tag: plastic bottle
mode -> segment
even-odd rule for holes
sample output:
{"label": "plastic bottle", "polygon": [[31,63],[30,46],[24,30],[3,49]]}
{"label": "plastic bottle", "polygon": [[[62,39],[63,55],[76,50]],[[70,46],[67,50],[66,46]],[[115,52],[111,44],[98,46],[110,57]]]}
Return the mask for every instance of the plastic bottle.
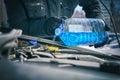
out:
{"label": "plastic bottle", "polygon": [[105,25],[104,21],[100,19],[86,18],[70,18],[66,20],[64,20],[66,21],[62,20],[62,24],[57,28],[55,30],[55,35],[60,37],[60,38],[65,45],[70,46],[84,45],[93,44],[101,43],[105,41],[107,36],[106,32],[104,31]]}

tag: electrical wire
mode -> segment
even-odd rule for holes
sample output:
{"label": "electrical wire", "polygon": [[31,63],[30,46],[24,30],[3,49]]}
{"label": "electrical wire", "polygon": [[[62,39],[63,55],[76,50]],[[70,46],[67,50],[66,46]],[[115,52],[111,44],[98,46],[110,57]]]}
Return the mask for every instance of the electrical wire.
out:
{"label": "electrical wire", "polygon": [[112,15],[111,13],[105,4],[102,0],[99,0],[99,1],[104,7],[107,11],[111,19],[112,25],[113,23],[113,29],[118,43],[118,44],[120,48],[120,43],[117,33],[116,29],[116,25]]}

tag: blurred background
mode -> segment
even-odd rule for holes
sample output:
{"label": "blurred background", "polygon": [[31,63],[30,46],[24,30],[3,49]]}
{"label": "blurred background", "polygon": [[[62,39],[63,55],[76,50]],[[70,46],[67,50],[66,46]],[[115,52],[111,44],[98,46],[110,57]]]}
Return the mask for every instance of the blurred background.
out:
{"label": "blurred background", "polygon": [[[115,21],[116,26],[118,34],[119,32],[120,34],[120,0],[103,0],[105,4],[111,12]],[[0,26],[3,25],[7,27],[9,26],[7,23],[8,18],[7,17],[5,6],[3,3],[4,3],[4,0],[0,0]],[[101,8],[104,14],[106,21],[107,25],[111,28],[111,32],[113,32],[113,28],[111,23],[111,19],[108,13],[104,7],[103,8],[102,4],[100,4],[101,6]]]}

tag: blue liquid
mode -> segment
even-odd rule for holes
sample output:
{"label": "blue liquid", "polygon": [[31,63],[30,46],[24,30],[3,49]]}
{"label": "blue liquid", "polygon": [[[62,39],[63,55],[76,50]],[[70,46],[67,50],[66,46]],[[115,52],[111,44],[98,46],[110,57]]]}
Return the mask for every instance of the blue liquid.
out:
{"label": "blue liquid", "polygon": [[74,46],[81,45],[90,44],[101,43],[105,41],[107,36],[105,32],[83,32],[79,33],[71,32],[64,32],[59,35],[59,36],[63,43],[68,46]]}

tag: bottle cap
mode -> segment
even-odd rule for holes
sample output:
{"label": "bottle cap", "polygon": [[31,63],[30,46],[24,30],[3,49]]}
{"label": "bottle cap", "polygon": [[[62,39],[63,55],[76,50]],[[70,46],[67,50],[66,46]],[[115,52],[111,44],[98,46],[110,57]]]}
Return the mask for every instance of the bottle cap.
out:
{"label": "bottle cap", "polygon": [[29,43],[32,45],[36,45],[37,43],[38,42],[34,40],[30,40]]}
{"label": "bottle cap", "polygon": [[61,34],[61,32],[60,28],[56,28],[55,31],[55,35],[57,35],[57,36]]}

